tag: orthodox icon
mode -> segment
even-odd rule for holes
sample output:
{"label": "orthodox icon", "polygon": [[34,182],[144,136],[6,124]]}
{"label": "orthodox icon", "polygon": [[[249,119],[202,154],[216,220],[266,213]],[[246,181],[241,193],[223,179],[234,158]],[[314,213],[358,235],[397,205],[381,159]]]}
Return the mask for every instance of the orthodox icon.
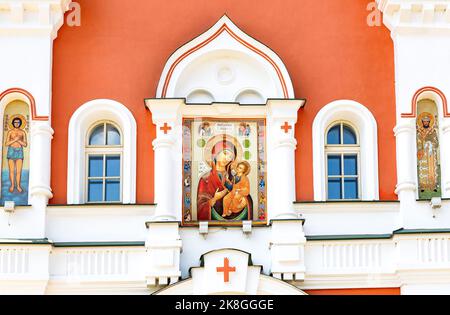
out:
{"label": "orthodox icon", "polygon": [[29,122],[28,105],[20,101],[14,101],[7,106],[5,110],[4,117],[3,148],[1,194],[2,192],[2,202],[7,201],[14,201],[18,205],[28,205],[28,199],[29,165],[29,153],[28,132]]}
{"label": "orthodox icon", "polygon": [[418,175],[419,197],[421,199],[430,199],[433,197],[441,197],[440,172],[440,160],[438,126],[438,118],[435,104],[430,100],[426,100],[419,103],[419,113],[417,119],[417,163]]}
{"label": "orthodox icon", "polygon": [[[183,165],[189,164],[189,168],[184,167],[183,179],[184,183],[183,193],[184,197],[191,196],[189,204],[183,203],[183,212],[184,224],[199,221],[211,221],[216,224],[228,224],[237,223],[244,220],[252,220],[264,223],[266,216],[261,214],[261,209],[265,210],[266,198],[259,198],[262,189],[259,186],[259,179],[266,179],[265,168],[259,167],[265,163],[265,158],[259,159],[258,151],[265,150],[265,137],[259,137],[258,129],[265,129],[265,120],[250,120],[243,122],[214,119],[202,120],[184,119],[183,127],[199,131],[185,134],[183,138],[183,152],[190,151],[190,154],[183,154]],[[190,185],[186,186],[186,179]],[[199,140],[203,140],[200,146]]]}

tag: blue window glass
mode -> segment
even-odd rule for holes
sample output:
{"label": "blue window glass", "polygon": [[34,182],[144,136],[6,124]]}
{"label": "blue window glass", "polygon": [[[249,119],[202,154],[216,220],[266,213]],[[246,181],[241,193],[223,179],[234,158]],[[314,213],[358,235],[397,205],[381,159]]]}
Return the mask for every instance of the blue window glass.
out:
{"label": "blue window glass", "polygon": [[327,137],[327,144],[332,145],[339,145],[341,142],[341,130],[340,125],[337,125],[335,126],[329,130]]}
{"label": "blue window glass", "polygon": [[89,156],[89,165],[88,176],[91,177],[103,177],[103,156]]}
{"label": "blue window glass", "polygon": [[358,180],[355,178],[346,178],[344,181],[345,199],[358,199]]}
{"label": "blue window glass", "polygon": [[340,175],[342,174],[341,169],[341,156],[339,155],[329,155],[328,158],[328,175],[331,176],[335,176]]}
{"label": "blue window glass", "polygon": [[346,145],[356,145],[357,143],[357,138],[355,133],[351,127],[343,125],[343,143]]}
{"label": "blue window glass", "polygon": [[89,139],[89,145],[104,145],[104,124],[101,124],[96,127],[95,128],[92,132]]}
{"label": "blue window glass", "polygon": [[103,181],[101,180],[89,180],[88,187],[88,201],[91,202],[99,202],[103,201]]}
{"label": "blue window glass", "polygon": [[358,175],[357,172],[357,156],[355,155],[346,155],[344,158],[344,175],[350,175],[350,176],[354,175],[354,176]]}
{"label": "blue window glass", "polygon": [[106,180],[106,186],[105,184],[106,193],[106,197],[105,195],[106,201],[111,202],[116,201],[120,201],[120,180],[112,179],[114,180]]}
{"label": "blue window glass", "polygon": [[113,125],[109,124],[108,123],[106,127],[107,131],[107,137],[106,144],[109,145],[120,145],[121,143],[121,139],[119,131]]}
{"label": "blue window glass", "polygon": [[112,156],[106,156],[106,177],[120,177],[120,157],[119,155],[116,155]]}
{"label": "blue window glass", "polygon": [[328,199],[333,200],[338,200],[342,199],[342,180],[339,178],[329,178],[328,183]]}

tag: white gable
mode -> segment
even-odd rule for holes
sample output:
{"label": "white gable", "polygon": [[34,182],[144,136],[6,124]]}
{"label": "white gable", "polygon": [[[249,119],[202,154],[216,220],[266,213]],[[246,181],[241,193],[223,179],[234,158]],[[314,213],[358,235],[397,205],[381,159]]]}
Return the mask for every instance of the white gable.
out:
{"label": "white gable", "polygon": [[188,103],[235,102],[245,104],[265,104],[268,98],[279,98],[283,99],[294,98],[292,83],[286,68],[280,58],[270,49],[244,33],[228,18],[228,17],[223,16],[211,29],[180,48],[171,56],[166,64],[159,83],[157,93],[157,98],[186,98]]}

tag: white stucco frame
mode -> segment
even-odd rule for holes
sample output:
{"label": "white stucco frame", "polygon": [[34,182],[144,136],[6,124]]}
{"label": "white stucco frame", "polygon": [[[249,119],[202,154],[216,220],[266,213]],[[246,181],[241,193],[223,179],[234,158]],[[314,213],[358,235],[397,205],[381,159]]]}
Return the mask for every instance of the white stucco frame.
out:
{"label": "white stucco frame", "polygon": [[123,142],[122,169],[122,203],[127,204],[133,204],[136,200],[136,139],[137,129],[136,122],[131,112],[122,104],[113,100],[103,99],[97,99],[86,103],[77,109],[77,110],[72,116],[69,124],[68,145],[67,204],[81,204],[87,202],[84,191],[85,183],[85,149],[86,134],[95,122],[108,120],[113,122],[121,128]]}
{"label": "white stucco frame", "polygon": [[[211,56],[220,51],[225,51],[230,54],[236,53],[243,58],[254,61],[257,66],[263,73],[267,73],[273,83],[271,90],[266,92],[267,87],[257,86],[244,86],[255,74],[251,72],[247,72],[243,69],[239,69],[240,75],[236,80],[230,79],[240,86],[239,92],[236,93],[235,97],[240,93],[244,91],[255,91],[259,94],[264,94],[267,92],[267,98],[276,98],[291,99],[295,98],[292,82],[286,67],[280,57],[268,47],[248,35],[240,29],[225,15],[208,30],[179,48],[171,55],[166,63],[160,78],[157,90],[156,98],[181,98],[186,97],[190,94],[180,95],[177,92],[177,87],[180,83],[180,79],[185,70],[193,63],[199,61],[203,64],[209,64]],[[212,95],[218,90],[222,90],[225,87],[219,83],[212,87],[196,86],[196,90],[203,90]],[[230,102],[230,100],[218,99],[214,99],[213,102]],[[189,79],[197,82],[197,78],[194,76]],[[266,100],[260,104],[265,104]]]}
{"label": "white stucco frame", "polygon": [[[420,101],[428,99],[434,102],[437,109],[439,121],[438,120],[439,130],[440,154],[441,178],[442,198],[450,198],[450,176],[449,172],[450,166],[447,161],[450,159],[450,148],[447,144],[450,138],[450,118],[445,116],[445,109],[444,101],[441,96],[436,91],[430,90],[426,90],[415,96],[416,102],[412,105],[416,107],[414,113],[418,112],[418,106]],[[412,164],[414,169],[410,171],[415,175],[416,187],[419,187],[417,169],[417,154],[412,154],[412,158],[414,163]],[[417,114],[415,118],[401,118],[404,120],[410,120],[412,125],[414,126],[414,132],[416,127]],[[415,153],[417,152],[417,141],[414,141],[413,144]],[[400,152],[398,152],[401,156],[402,160],[408,158]],[[416,189],[416,197],[419,198],[419,191]],[[417,135],[415,132],[414,139],[417,140]]]}
{"label": "white stucco frame", "polygon": [[330,103],[321,109],[314,120],[312,133],[313,157],[314,197],[315,201],[327,201],[326,188],[326,169],[325,144],[326,132],[331,124],[340,121],[347,121],[353,124],[357,129],[359,135],[360,147],[360,159],[361,163],[360,168],[360,173],[361,200],[379,200],[378,167],[378,152],[377,129],[377,124],[375,119],[371,112],[363,105],[357,102],[350,100],[338,100]]}
{"label": "white stucco frame", "polygon": [[[35,153],[31,150],[35,148],[33,148],[31,139],[31,135],[33,123],[32,108],[32,102],[28,96],[23,93],[19,91],[15,91],[7,94],[4,97],[0,98],[0,116],[2,123],[4,120],[4,113],[8,105],[15,101],[21,101],[27,104],[29,113],[29,122],[30,124],[28,141],[30,156]],[[29,175],[29,179],[33,177],[31,165],[31,160],[30,162]],[[31,204],[31,189],[27,189],[29,190],[28,197],[28,203]],[[0,143],[3,143],[4,132],[2,131],[0,134]],[[33,187],[32,186],[31,179],[29,181],[29,188]],[[3,153],[0,148],[0,153],[3,154]],[[2,187],[0,182],[0,189]]]}

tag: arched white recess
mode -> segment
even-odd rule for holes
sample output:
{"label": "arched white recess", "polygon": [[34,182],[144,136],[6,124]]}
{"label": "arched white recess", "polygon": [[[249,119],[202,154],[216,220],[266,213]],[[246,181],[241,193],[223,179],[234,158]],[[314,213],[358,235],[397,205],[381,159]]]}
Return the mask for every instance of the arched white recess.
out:
{"label": "arched white recess", "polygon": [[236,96],[244,89],[256,91],[261,94],[264,105],[268,98],[295,99],[292,83],[287,70],[281,59],[270,49],[246,34],[237,27],[227,16],[223,16],[214,26],[204,33],[178,49],[169,59],[166,64],[159,82],[156,98],[182,98],[186,97],[195,90],[207,90],[216,102],[236,102]]}
{"label": "arched white recess", "polygon": [[375,119],[371,112],[363,105],[354,101],[348,100],[338,100],[327,105],[321,109],[314,120],[312,133],[313,135],[313,165],[314,187],[314,197],[315,201],[326,201],[326,169],[325,146],[326,132],[332,123],[339,121],[346,121],[350,122],[356,127],[360,137],[361,158],[360,159],[361,200],[379,200],[378,171],[378,153],[377,130],[377,124]]}
{"label": "arched white recess", "polygon": [[[445,144],[450,143],[450,117],[446,117],[447,111],[447,100],[441,91],[431,88],[424,88],[422,92],[418,93],[414,98],[415,102],[415,107],[413,112],[417,113],[417,107],[420,101],[428,99],[433,101],[436,105],[438,111],[439,121],[439,134],[440,148],[441,174],[442,196],[444,198],[450,198],[450,162],[450,146]],[[415,178],[416,186],[418,186],[417,169],[417,156],[415,153],[409,157],[406,156],[405,152],[398,152],[403,160],[404,159],[410,158],[414,159],[413,168],[411,171],[412,174],[416,174]],[[414,140],[414,152],[417,152],[417,142]],[[418,197],[418,190],[417,192],[417,199]]]}
{"label": "arched white recess", "polygon": [[80,204],[85,202],[86,198],[84,195],[85,177],[85,156],[84,151],[87,132],[97,121],[112,121],[120,127],[122,133],[123,143],[123,157],[122,167],[123,171],[122,198],[122,202],[125,204],[135,203],[136,195],[136,122],[131,112],[122,104],[112,100],[102,99],[97,99],[84,104],[72,115],[69,125],[68,144],[68,170],[67,193],[67,204]]}
{"label": "arched white recess", "polygon": [[191,104],[210,104],[214,102],[214,98],[212,94],[209,92],[203,89],[195,89],[187,95],[186,99],[186,103]]}

